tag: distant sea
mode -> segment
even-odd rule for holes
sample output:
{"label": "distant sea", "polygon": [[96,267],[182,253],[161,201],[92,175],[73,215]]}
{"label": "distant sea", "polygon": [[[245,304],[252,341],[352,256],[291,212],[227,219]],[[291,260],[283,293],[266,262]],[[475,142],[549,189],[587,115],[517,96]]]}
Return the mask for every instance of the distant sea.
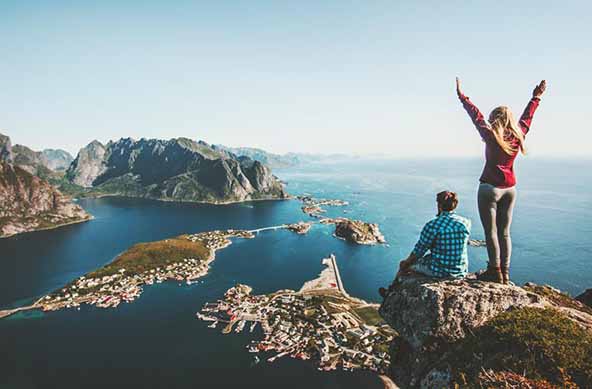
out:
{"label": "distant sea", "polygon": [[[0,320],[0,388],[93,387],[175,387],[340,388],[381,387],[377,378],[370,373],[320,373],[309,363],[286,359],[257,365],[244,347],[252,337],[249,333],[225,335],[194,318],[195,313],[206,301],[214,301],[237,282],[252,285],[256,294],[287,288],[296,289],[322,271],[321,258],[335,252],[346,289],[351,295],[379,303],[376,289],[391,282],[398,261],[410,252],[424,223],[435,215],[435,193],[446,188],[460,193],[459,213],[473,220],[473,238],[483,239],[476,206],[476,191],[482,162],[478,159],[413,160],[372,160],[354,159],[333,164],[313,165],[275,171],[291,193],[350,201],[348,207],[326,207],[329,216],[343,216],[379,223],[389,246],[358,246],[333,238],[331,227],[316,226],[304,237],[284,230],[263,232],[254,240],[235,240],[233,245],[219,252],[208,275],[192,286],[170,282],[148,287],[136,302],[107,310],[86,307],[50,313],[30,312]],[[301,212],[298,201],[265,201],[221,206],[173,203],[121,198],[81,199],[79,203],[96,217],[91,222],[0,240],[0,309],[24,304],[109,261],[134,243],[161,239],[184,233],[230,228],[254,228],[310,219]],[[519,195],[512,232],[514,247],[511,277],[517,283],[547,283],[574,295],[592,286],[590,238],[592,234],[592,161],[556,160],[522,158],[517,165]],[[470,248],[470,271],[486,266],[485,248]]]}

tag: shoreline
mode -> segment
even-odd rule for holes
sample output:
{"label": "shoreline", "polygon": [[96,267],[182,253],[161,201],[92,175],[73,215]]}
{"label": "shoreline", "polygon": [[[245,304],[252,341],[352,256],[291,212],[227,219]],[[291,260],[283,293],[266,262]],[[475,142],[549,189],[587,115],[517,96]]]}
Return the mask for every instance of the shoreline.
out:
{"label": "shoreline", "polygon": [[[32,304],[24,306],[4,309],[0,309],[0,320],[22,311],[26,311],[38,309],[44,312],[54,311],[73,308],[85,303],[89,305],[86,297],[82,296],[78,301],[74,301],[72,305],[54,309],[44,310],[43,300],[48,296],[49,296],[56,291],[52,291],[42,295],[41,297],[36,298]],[[216,251],[229,247],[232,243],[231,239],[227,238],[228,242],[224,245],[216,248],[210,248],[208,256],[203,262],[205,270],[192,277],[188,277],[185,281],[193,281],[204,277],[208,274],[211,267],[210,265],[216,258]],[[86,273],[87,274],[107,266],[115,261],[119,256],[118,254],[109,262],[99,268]],[[135,286],[153,286],[145,282],[140,282]],[[179,280],[168,278],[162,282],[170,282],[172,281],[179,282]]]}
{"label": "shoreline", "polygon": [[78,196],[69,195],[74,199],[78,200],[87,199],[96,199],[112,197],[116,198],[139,199],[163,202],[172,203],[195,204],[220,205],[227,205],[263,201],[279,201],[292,200],[295,198],[290,195],[284,198],[267,198],[251,199],[227,201],[208,201],[186,200],[167,198],[158,198],[126,195],[122,194],[98,194],[100,195]]}
{"label": "shoreline", "polygon": [[13,237],[15,236],[24,234],[37,232],[42,231],[46,231],[56,229],[67,226],[87,222],[95,219],[94,215],[89,215],[89,217],[84,219],[78,220],[56,225],[54,226],[46,227],[35,229],[19,232],[13,234],[7,235],[2,235],[1,234],[0,239],[4,239]]}

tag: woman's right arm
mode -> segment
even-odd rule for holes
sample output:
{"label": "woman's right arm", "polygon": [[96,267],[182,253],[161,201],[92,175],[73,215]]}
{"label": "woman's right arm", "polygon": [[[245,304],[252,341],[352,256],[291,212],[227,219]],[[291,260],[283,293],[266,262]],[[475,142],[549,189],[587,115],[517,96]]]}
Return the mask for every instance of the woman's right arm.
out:
{"label": "woman's right arm", "polygon": [[456,88],[457,94],[464,108],[467,112],[476,128],[480,134],[483,139],[489,132],[489,128],[488,124],[485,120],[483,115],[480,111],[461,90],[460,81],[458,77],[456,79]]}

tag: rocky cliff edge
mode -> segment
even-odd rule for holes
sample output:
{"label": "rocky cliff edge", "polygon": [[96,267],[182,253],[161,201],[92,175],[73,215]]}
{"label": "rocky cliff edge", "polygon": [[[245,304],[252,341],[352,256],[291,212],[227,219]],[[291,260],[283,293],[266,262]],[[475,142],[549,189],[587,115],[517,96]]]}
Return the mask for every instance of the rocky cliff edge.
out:
{"label": "rocky cliff edge", "polygon": [[419,276],[409,276],[398,281],[380,307],[380,314],[399,335],[391,346],[392,376],[399,386],[428,388],[443,387],[536,387],[544,388],[565,387],[590,387],[592,383],[592,308],[551,287],[528,284],[522,287],[477,281],[474,276],[461,280],[440,280]]}

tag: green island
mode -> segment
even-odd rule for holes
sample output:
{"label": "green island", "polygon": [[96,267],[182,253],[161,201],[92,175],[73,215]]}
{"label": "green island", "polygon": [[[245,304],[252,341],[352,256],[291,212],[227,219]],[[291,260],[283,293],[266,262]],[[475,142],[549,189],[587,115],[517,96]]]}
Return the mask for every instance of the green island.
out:
{"label": "green island", "polygon": [[210,263],[214,260],[216,251],[231,245],[231,237],[246,238],[253,238],[254,234],[248,231],[230,229],[222,231],[214,231],[183,235],[159,241],[136,244],[102,268],[92,271],[74,280],[62,288],[42,297],[31,305],[8,310],[0,311],[0,318],[22,311],[33,309],[40,309],[44,311],[53,311],[66,308],[78,307],[82,304],[94,305],[100,308],[115,308],[123,301],[131,302],[141,295],[143,286],[170,280],[182,281],[189,284],[208,273]]}
{"label": "green island", "polygon": [[[306,282],[299,291],[282,290],[266,295],[251,295],[252,289],[246,285],[239,284],[225,292],[224,299],[214,303],[206,303],[202,310],[195,315],[200,319],[211,323],[208,327],[215,328],[219,323],[223,323],[223,333],[229,334],[235,325],[234,332],[242,332],[248,322],[251,333],[259,323],[263,331],[263,339],[252,341],[247,347],[248,351],[257,354],[263,354],[269,363],[285,356],[305,360],[311,360],[317,365],[319,370],[327,371],[339,368],[346,370],[363,369],[381,373],[387,372],[390,364],[389,345],[396,334],[378,314],[378,306],[350,296],[344,290],[335,258],[332,254],[321,262],[326,266],[317,279]],[[255,361],[260,361],[259,356],[255,356]]]}

